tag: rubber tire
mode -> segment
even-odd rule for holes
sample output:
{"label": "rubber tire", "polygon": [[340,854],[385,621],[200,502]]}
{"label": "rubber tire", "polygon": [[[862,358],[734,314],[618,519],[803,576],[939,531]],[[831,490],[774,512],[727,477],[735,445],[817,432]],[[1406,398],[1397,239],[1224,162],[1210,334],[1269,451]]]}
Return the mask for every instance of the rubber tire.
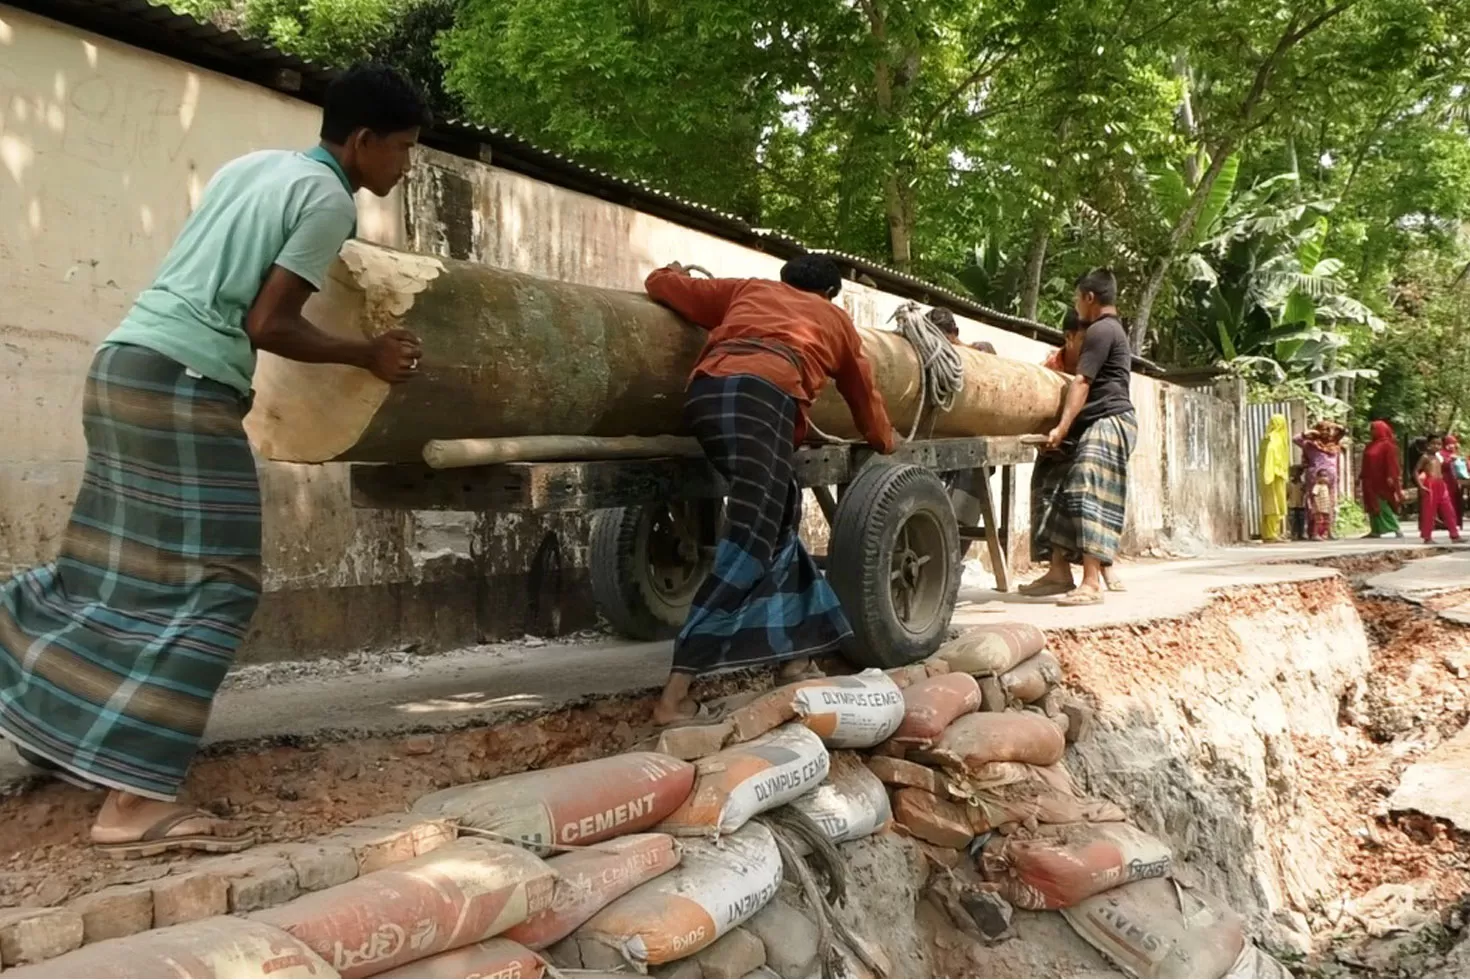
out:
{"label": "rubber tire", "polygon": [[[839,598],[855,633],[842,650],[847,659],[859,667],[895,668],[915,662],[932,654],[947,638],[960,582],[958,528],[945,485],[934,472],[909,464],[876,463],[863,470],[841,497],[829,542],[828,580]],[[889,571],[899,528],[914,514],[926,510],[937,519],[944,541],[949,578],[941,597],[942,607],[926,632],[912,632],[899,618],[893,606]]]}
{"label": "rubber tire", "polygon": [[598,610],[616,632],[627,638],[640,641],[671,640],[683,625],[690,605],[671,606],[650,590],[646,578],[647,569],[640,536],[646,533],[645,507],[634,506],[601,510],[594,515],[590,540],[590,574],[592,591]]}

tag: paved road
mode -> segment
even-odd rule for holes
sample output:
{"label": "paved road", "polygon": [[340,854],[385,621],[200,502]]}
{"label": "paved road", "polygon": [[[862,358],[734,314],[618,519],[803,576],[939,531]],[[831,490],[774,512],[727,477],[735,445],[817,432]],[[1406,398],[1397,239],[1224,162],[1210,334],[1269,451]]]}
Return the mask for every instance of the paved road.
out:
{"label": "paved road", "polygon": [[[672,652],[669,645],[605,641],[501,644],[421,657],[405,654],[365,655],[345,660],[245,667],[216,700],[206,741],[229,743],[267,737],[344,731],[374,733],[492,721],[498,712],[545,707],[588,696],[656,689],[665,679]],[[1205,606],[1213,590],[1247,585],[1312,580],[1335,572],[1307,563],[1347,555],[1367,555],[1392,550],[1423,550],[1417,543],[1354,541],[1318,545],[1248,546],[1227,548],[1196,559],[1128,563],[1119,567],[1130,591],[1109,596],[1102,606],[1070,609],[977,588],[963,589],[954,624],[962,626],[1020,618],[1045,628],[1085,628],[1184,616]],[[1376,577],[1372,587],[1414,592],[1456,581],[1470,585],[1469,551],[1413,562],[1399,572]],[[25,772],[8,746],[0,741],[0,788]]]}

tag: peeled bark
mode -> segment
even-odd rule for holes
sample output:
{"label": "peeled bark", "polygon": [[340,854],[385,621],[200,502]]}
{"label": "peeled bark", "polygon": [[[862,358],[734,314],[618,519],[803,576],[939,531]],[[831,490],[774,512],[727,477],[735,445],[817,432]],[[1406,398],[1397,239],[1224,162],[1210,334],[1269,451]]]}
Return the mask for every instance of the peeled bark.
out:
{"label": "peeled bark", "polygon": [[[392,387],[364,371],[346,366],[303,364],[262,354],[255,378],[256,401],[245,424],[258,453],[266,458],[292,462],[418,462],[428,441],[555,435],[586,436],[682,435],[683,390],[707,334],[642,295],[541,279],[477,264],[397,252],[353,241],[305,312],[323,330],[344,336],[367,337],[398,326],[420,335],[425,349],[418,379]],[[1045,432],[1059,415],[1066,379],[1038,366],[962,349],[967,385],[951,411],[920,426],[920,436],[1014,435]],[[863,329],[864,346],[896,428],[907,433],[922,399],[917,358],[906,341],[892,332]],[[813,407],[813,421],[835,437],[858,436],[845,404],[830,384]]]}

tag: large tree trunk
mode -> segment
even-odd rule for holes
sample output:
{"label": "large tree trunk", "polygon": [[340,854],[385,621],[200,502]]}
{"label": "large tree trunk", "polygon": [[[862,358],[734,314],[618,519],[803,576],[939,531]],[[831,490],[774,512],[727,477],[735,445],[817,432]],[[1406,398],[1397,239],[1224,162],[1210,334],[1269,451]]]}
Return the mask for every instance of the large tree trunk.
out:
{"label": "large tree trunk", "polygon": [[[428,440],[553,436],[649,436],[682,434],[683,390],[708,334],[638,293],[593,288],[531,277],[468,262],[430,258],[352,242],[306,311],[316,324],[335,335],[363,337],[401,326],[421,336],[425,351],[419,379],[393,388],[364,371],[343,366],[303,364],[262,354],[255,381],[256,402],[245,424],[258,453],[268,458],[294,462],[344,461],[418,462]],[[1036,365],[960,349],[967,383],[952,410],[935,420],[933,436],[1014,435],[1045,432],[1059,415],[1065,379]],[[922,406],[917,355],[897,333],[862,329],[864,347],[895,425],[905,433]],[[836,436],[858,436],[845,403],[829,385],[813,407],[812,418],[821,429]]]}

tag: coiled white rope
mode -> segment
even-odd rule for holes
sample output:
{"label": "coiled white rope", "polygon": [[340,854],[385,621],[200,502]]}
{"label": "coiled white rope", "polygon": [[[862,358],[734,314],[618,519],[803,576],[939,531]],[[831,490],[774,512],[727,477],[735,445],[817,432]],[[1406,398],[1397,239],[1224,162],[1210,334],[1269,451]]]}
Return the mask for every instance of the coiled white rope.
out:
{"label": "coiled white rope", "polygon": [[932,323],[916,303],[908,302],[898,308],[890,319],[897,321],[899,334],[905,338],[914,349],[920,361],[921,381],[921,403],[907,439],[913,441],[926,408],[931,407],[941,412],[949,412],[964,385],[964,366],[958,350],[936,325]]}

